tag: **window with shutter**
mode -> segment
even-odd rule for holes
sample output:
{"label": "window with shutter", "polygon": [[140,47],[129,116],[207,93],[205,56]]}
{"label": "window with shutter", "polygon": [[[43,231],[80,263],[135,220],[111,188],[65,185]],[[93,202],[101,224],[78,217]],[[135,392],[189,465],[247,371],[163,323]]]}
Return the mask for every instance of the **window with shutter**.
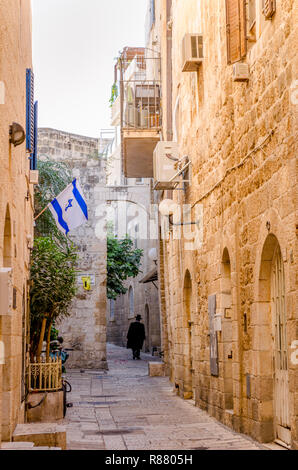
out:
{"label": "window with shutter", "polygon": [[30,170],[37,170],[37,151],[38,129],[38,101],[34,102],[34,74],[32,69],[27,69],[26,72],[26,148],[30,155]]}
{"label": "window with shutter", "polygon": [[38,102],[36,101],[34,105],[34,138],[33,153],[31,154],[30,167],[31,170],[36,170],[37,168],[37,155],[38,135]]}
{"label": "window with shutter", "polygon": [[246,0],[226,0],[226,16],[227,38],[227,53],[228,63],[232,64],[244,58],[246,54],[247,50],[246,27]]}
{"label": "window with shutter", "polygon": [[32,69],[27,69],[26,74],[26,148],[28,152],[32,153],[34,150],[34,75]]}

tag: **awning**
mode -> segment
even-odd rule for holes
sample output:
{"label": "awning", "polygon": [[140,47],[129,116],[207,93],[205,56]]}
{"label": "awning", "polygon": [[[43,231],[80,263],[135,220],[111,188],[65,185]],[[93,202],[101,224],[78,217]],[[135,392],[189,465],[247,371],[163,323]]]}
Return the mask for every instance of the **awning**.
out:
{"label": "awning", "polygon": [[150,271],[144,278],[139,281],[139,283],[148,283],[153,282],[158,280],[158,274],[156,266],[155,268]]}

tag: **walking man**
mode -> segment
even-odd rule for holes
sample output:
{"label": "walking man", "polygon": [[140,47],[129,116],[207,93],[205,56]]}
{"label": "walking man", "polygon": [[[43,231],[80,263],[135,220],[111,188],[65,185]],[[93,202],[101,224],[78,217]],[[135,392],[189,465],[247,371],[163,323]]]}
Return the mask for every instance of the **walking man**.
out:
{"label": "walking man", "polygon": [[136,321],[130,324],[129,330],[127,336],[127,349],[131,348],[132,349],[133,357],[134,361],[136,359],[140,360],[140,350],[142,349],[144,340],[145,340],[145,328],[143,324],[141,322],[141,315],[137,315],[136,317]]}

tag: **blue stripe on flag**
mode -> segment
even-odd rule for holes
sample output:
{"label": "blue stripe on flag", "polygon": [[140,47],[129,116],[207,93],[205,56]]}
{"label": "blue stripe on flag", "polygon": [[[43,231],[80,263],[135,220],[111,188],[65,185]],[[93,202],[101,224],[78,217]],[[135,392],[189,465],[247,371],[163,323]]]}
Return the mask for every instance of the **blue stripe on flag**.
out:
{"label": "blue stripe on flag", "polygon": [[73,193],[76,200],[85,216],[88,221],[88,209],[86,204],[82,196],[77,188],[76,183],[76,179],[75,179],[72,184],[73,184]]}
{"label": "blue stripe on flag", "polygon": [[51,203],[53,207],[56,212],[58,217],[58,221],[62,228],[65,230],[66,234],[69,232],[69,228],[67,224],[63,218],[63,214],[62,209],[59,203],[56,198],[51,202]]}

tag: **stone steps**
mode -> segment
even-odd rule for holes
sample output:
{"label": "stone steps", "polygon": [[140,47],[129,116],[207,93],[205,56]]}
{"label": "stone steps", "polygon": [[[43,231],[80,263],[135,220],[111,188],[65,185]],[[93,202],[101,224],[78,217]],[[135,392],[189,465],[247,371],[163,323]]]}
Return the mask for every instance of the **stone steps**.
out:
{"label": "stone steps", "polygon": [[[33,449],[43,447],[48,449],[51,448],[66,450],[66,429],[62,426],[55,423],[29,423],[25,424],[18,424],[14,432],[12,437],[13,443],[17,443],[20,445],[25,442],[30,442],[34,444]],[[46,450],[44,449],[38,449],[41,450]]]}
{"label": "stone steps", "polygon": [[14,450],[42,450],[55,450],[53,451],[61,450],[61,448],[59,447],[38,446],[34,446],[33,442],[5,442],[1,444],[0,449],[1,450],[9,451]]}
{"label": "stone steps", "polygon": [[3,442],[1,445],[1,450],[32,450],[34,446],[34,443],[32,442]]}

